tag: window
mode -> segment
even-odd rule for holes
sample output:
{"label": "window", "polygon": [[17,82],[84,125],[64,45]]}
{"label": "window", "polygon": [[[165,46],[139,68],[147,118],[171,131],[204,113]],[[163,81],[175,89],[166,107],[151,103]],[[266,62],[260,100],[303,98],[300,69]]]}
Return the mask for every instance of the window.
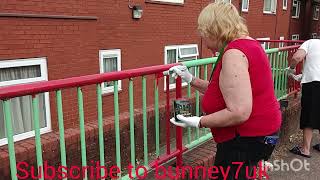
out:
{"label": "window", "polygon": [[[164,63],[167,64],[171,64],[185,61],[194,60],[198,58],[199,54],[198,49],[198,45],[196,44],[191,44],[189,45],[182,45],[166,46],[165,49],[165,56]],[[171,89],[175,88],[175,79],[172,77],[170,77],[170,84],[169,89]],[[195,68],[190,68],[189,70],[194,76],[195,74]],[[183,82],[183,86],[187,85],[187,83]],[[165,84],[164,88],[166,91],[166,81]]]}
{"label": "window", "polygon": [[292,18],[299,18],[300,10],[300,6],[301,2],[297,0],[293,0],[292,11]]}
{"label": "window", "polygon": [[215,2],[221,2],[232,3],[232,0],[215,0]]}
{"label": "window", "polygon": [[[292,40],[299,40],[299,34],[293,34],[292,36]],[[295,43],[295,45],[298,45],[298,43]]]}
{"label": "window", "polygon": [[317,37],[317,33],[312,33],[312,39],[316,39]]}
{"label": "window", "polygon": [[[121,50],[119,49],[115,49],[113,50],[100,50],[99,55],[100,73],[104,73],[117,71],[121,71]],[[109,93],[114,91],[114,82],[106,82],[102,83],[102,93]],[[118,90],[121,90],[121,80],[119,80],[118,83]]]}
{"label": "window", "polygon": [[[48,81],[46,58],[29,58],[31,59],[26,59],[10,60],[0,61],[0,87],[21,84],[29,83],[39,81]],[[14,135],[14,141],[17,141],[32,137],[34,136],[34,128],[33,124],[32,97],[30,96],[25,96],[21,97],[18,97],[11,99],[11,110],[12,124]],[[50,109],[49,98],[49,93],[43,93],[38,95],[39,102],[39,106],[40,132],[42,134],[51,131]],[[7,144],[6,134],[6,130],[4,122],[3,101],[0,100],[0,145],[4,145]]]}
{"label": "window", "polygon": [[[279,44],[279,48],[285,47],[284,46],[284,42],[280,42]],[[284,40],[284,39],[283,35],[282,38],[281,36],[279,40]]]}
{"label": "window", "polygon": [[283,10],[287,10],[288,0],[283,0]]}
{"label": "window", "polygon": [[184,2],[184,0],[150,0],[148,1],[161,2],[172,3],[179,4],[183,4]]}
{"label": "window", "polygon": [[299,40],[299,34],[295,34],[293,35],[292,36],[292,40]]}
{"label": "window", "polygon": [[[270,48],[270,42],[260,42],[261,45],[264,50],[265,48],[265,50]],[[257,38],[257,40],[270,40],[270,38],[268,37],[266,38]]]}
{"label": "window", "polygon": [[244,12],[248,12],[249,8],[249,0],[242,0],[242,11]]}
{"label": "window", "polygon": [[276,14],[277,2],[277,0],[264,0],[264,5],[263,12],[269,14]]}
{"label": "window", "polygon": [[318,20],[319,18],[319,6],[315,6],[314,8],[313,15],[313,20]]}

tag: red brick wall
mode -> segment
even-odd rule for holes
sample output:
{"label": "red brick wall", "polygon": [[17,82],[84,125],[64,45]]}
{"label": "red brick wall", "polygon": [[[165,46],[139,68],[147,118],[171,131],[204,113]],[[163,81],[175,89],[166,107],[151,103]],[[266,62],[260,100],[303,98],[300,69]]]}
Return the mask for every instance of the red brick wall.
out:
{"label": "red brick wall", "polygon": [[[47,57],[49,80],[99,73],[99,65],[98,56],[99,50],[120,48],[122,57],[122,69],[129,69],[160,64],[164,64],[164,46],[168,45],[196,43],[200,45],[200,38],[196,31],[197,16],[202,8],[202,1],[193,0],[187,2],[182,6],[147,3],[141,0],[134,3],[141,4],[144,11],[142,19],[138,21],[132,19],[130,10],[127,1],[81,1],[71,0],[67,2],[59,2],[43,1],[39,2],[29,1],[1,1],[0,6],[0,12],[17,13],[25,13],[59,15],[90,16],[97,16],[99,20],[77,20],[34,18],[0,18],[0,60],[37,57]],[[76,89],[63,91],[64,101],[65,122],[67,128],[78,124]],[[96,111],[95,86],[84,88],[84,98],[86,120],[96,119]],[[120,112],[127,111],[128,107],[127,102],[128,95],[127,88],[127,81],[122,81],[123,91],[119,94]],[[104,111],[105,117],[113,113],[113,95],[107,95],[103,97]],[[135,97],[134,101],[137,108],[141,105],[141,80],[137,79],[135,83]],[[57,130],[54,95],[51,95],[52,121],[53,128]],[[152,96],[147,96],[148,104],[154,101]],[[154,86],[150,76],[147,87]],[[153,88],[149,88],[148,95],[153,92]],[[159,89],[163,89],[162,81]]]}
{"label": "red brick wall", "polygon": [[268,14],[264,14],[263,11],[263,1],[250,1],[249,10],[248,12],[242,12],[242,14],[246,19],[251,36],[257,38],[270,37],[270,39],[277,39],[281,36],[287,37],[288,31],[289,26],[288,19],[290,12],[290,4],[288,4],[288,6],[287,10],[283,10],[282,5],[282,1],[278,1],[277,7],[277,11],[275,15]]}
{"label": "red brick wall", "polygon": [[[144,12],[141,20],[136,21],[131,19],[131,11],[128,7],[128,1],[122,1],[110,0],[106,1],[90,0],[48,1],[50,0],[38,1],[6,0],[0,2],[0,13],[24,13],[58,15],[89,16],[97,16],[97,20],[54,19],[42,18],[10,18],[0,17],[0,60],[39,57],[47,57],[49,80],[99,73],[99,65],[98,56],[99,50],[120,48],[122,57],[122,69],[129,69],[146,66],[164,64],[164,46],[169,45],[198,43],[200,51],[200,57],[207,57],[211,55],[202,42],[196,31],[197,17],[200,11],[210,0],[186,0],[183,6],[146,3],[142,0],[134,0],[136,4],[142,5]],[[280,35],[285,35],[288,24],[287,18],[290,11],[290,5],[287,11],[283,11],[281,3],[278,4],[277,15],[263,15],[262,9],[264,5],[259,1],[250,1],[249,13],[242,13],[247,20],[250,32],[253,37],[269,37],[273,39],[278,39]],[[79,128],[76,89],[63,90],[63,102],[65,125],[66,129],[72,127]],[[84,87],[85,121],[96,120],[96,103],[95,86]],[[120,92],[119,98],[120,112],[128,111],[128,103],[127,80],[123,80],[122,85],[123,91]],[[137,77],[134,81],[134,98],[135,108],[141,107],[142,103],[141,79]],[[104,117],[113,115],[113,95],[104,95],[103,100]],[[153,105],[153,77],[149,76],[147,84],[148,88],[147,105]],[[51,113],[53,130],[57,129],[57,121],[54,96],[51,92]],[[163,84],[161,80],[160,85],[160,100],[164,101]],[[239,7],[239,1],[232,2]],[[72,134],[72,129],[68,129],[67,133]],[[26,143],[25,149],[32,145]],[[52,137],[48,135],[47,142]],[[276,30],[276,20],[278,28]]]}
{"label": "red brick wall", "polygon": [[[306,11],[306,3],[305,1],[301,1],[300,11],[300,15],[299,18],[291,18],[291,15],[290,18],[290,37],[289,37],[291,40],[291,35],[295,34],[299,34],[301,40],[306,39],[304,29],[305,31],[306,27],[304,23],[308,23],[310,21],[311,21],[309,17],[311,16],[307,16],[304,14],[309,12],[311,11]],[[304,19],[307,17],[308,17],[308,19]],[[307,22],[305,22],[306,20]]]}
{"label": "red brick wall", "polygon": [[[98,56],[99,50],[120,48],[122,56],[122,69],[127,69],[160,64],[164,64],[164,47],[168,45],[198,43],[200,51],[200,57],[207,57],[211,55],[202,42],[196,31],[197,16],[202,9],[210,0],[189,0],[182,6],[148,3],[143,0],[136,0],[134,4],[140,4],[144,11],[142,19],[136,21],[131,18],[131,11],[128,7],[128,1],[123,1],[71,0],[66,2],[38,1],[10,1],[0,2],[0,12],[15,13],[25,13],[59,15],[88,16],[96,16],[98,20],[87,20],[35,18],[10,18],[0,17],[0,60],[37,57],[47,57],[49,80],[99,73],[99,67]],[[280,35],[286,35],[290,5],[287,11],[282,11],[282,1],[278,3],[277,15],[263,15],[263,3],[259,1],[250,1],[249,12],[243,14],[247,21],[251,35],[255,37],[269,37],[273,39],[278,39]],[[77,102],[76,89],[63,90],[64,119],[66,128],[78,126]],[[85,121],[96,120],[96,98],[94,86],[84,87]],[[120,92],[119,98],[120,112],[128,111],[128,103],[127,80],[123,80],[122,85],[123,91]],[[141,96],[142,92],[140,78],[136,78],[134,85],[134,101],[136,109],[142,106]],[[104,116],[113,115],[113,95],[103,96]],[[57,121],[54,98],[54,93],[51,93],[51,113],[53,130],[57,129]],[[153,88],[148,88],[147,105],[153,104]],[[148,77],[147,87],[152,87],[154,77]],[[232,1],[239,9],[240,5],[239,0]],[[160,100],[164,100],[164,92],[160,92]],[[161,80],[159,89],[163,90],[163,84]]]}

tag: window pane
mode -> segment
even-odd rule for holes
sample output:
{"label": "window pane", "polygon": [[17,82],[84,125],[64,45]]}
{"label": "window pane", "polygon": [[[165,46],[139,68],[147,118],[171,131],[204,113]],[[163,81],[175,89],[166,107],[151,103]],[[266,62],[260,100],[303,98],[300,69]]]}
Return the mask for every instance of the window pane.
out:
{"label": "window pane", "polygon": [[297,14],[298,17],[300,14],[300,1],[298,1]]}
{"label": "window pane", "polygon": [[[177,62],[176,58],[177,56],[177,50],[175,49],[170,49],[172,50],[167,50],[167,64],[172,64]],[[169,81],[170,84],[174,84],[175,83],[175,79],[174,78],[170,76]]]}
{"label": "window pane", "polygon": [[7,68],[1,68],[0,71],[0,82],[15,80],[32,78],[41,77],[41,72],[40,65],[34,65],[32,66],[15,67]]}
{"label": "window pane", "polygon": [[105,58],[103,59],[104,65],[104,72],[110,72],[117,71],[117,57],[114,57],[110,58]]}
{"label": "window pane", "polygon": [[[10,101],[11,103],[11,110],[12,124],[13,130],[15,135],[27,132],[34,130],[34,126],[32,108],[32,97],[30,96],[25,96],[21,97],[14,98]],[[38,96],[39,100],[39,111],[40,127],[42,128],[47,127],[45,102],[44,94],[41,94]],[[6,137],[6,131],[4,122],[3,101],[0,101],[0,139],[2,139]]]}
{"label": "window pane", "polygon": [[178,49],[182,52],[180,52],[182,56],[191,55],[197,54],[197,48],[195,47],[191,47],[187,48],[182,48]]}
{"label": "window pane", "polygon": [[[103,67],[104,73],[109,72],[118,71],[118,68],[117,57],[106,57],[108,58],[103,58]],[[114,85],[114,82],[108,82],[104,83],[105,88],[106,87],[109,87]]]}
{"label": "window pane", "polygon": [[277,1],[275,0],[271,0],[271,10],[272,12],[276,12],[276,7],[277,3],[276,5]]}
{"label": "window pane", "polygon": [[298,7],[294,6],[292,8],[292,16],[295,17],[297,16],[297,8]]}
{"label": "window pane", "polygon": [[293,0],[293,6],[296,6],[297,4],[297,0]]}
{"label": "window pane", "polygon": [[248,0],[243,0],[242,3],[242,9],[248,9]]}
{"label": "window pane", "polygon": [[[33,129],[33,125],[32,104],[32,100],[31,96],[22,96],[24,97],[19,97],[11,99],[11,110],[12,122],[14,133],[14,135],[32,131]],[[15,80],[32,78],[41,77],[41,72],[40,65],[35,65],[31,66],[24,66],[20,67],[4,68],[0,69],[0,82],[7,81]],[[47,127],[46,121],[45,108],[45,102],[44,93],[39,96],[39,107],[40,127]],[[3,101],[0,101],[0,139],[5,138],[6,134],[4,122]]]}
{"label": "window pane", "polygon": [[287,0],[283,0],[283,7],[286,8],[287,8]]}
{"label": "window pane", "polygon": [[177,51],[176,49],[171,49],[173,50],[167,50],[167,64],[169,64],[176,63]]}
{"label": "window pane", "polygon": [[271,11],[271,0],[264,0],[264,11]]}
{"label": "window pane", "polygon": [[222,2],[231,3],[231,0],[215,0],[215,2]]}
{"label": "window pane", "polygon": [[314,19],[318,19],[319,17],[319,7],[315,7],[313,13],[313,17]]}

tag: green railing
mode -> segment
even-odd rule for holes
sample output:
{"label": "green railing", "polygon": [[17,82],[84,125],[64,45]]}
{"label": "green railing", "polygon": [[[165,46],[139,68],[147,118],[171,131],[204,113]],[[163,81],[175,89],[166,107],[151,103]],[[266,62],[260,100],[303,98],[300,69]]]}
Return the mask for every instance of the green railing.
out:
{"label": "green railing", "polygon": [[[32,104],[34,124],[37,166],[42,167],[43,163],[42,147],[39,122],[39,105],[38,94],[46,92],[54,92],[56,100],[58,127],[60,142],[60,147],[61,165],[68,167],[67,157],[67,153],[64,134],[68,130],[64,128],[65,121],[64,116],[62,90],[76,87],[77,91],[79,124],[80,132],[81,162],[83,167],[87,166],[87,151],[85,127],[84,101],[82,87],[87,86],[94,85],[96,89],[97,105],[97,113],[99,157],[100,165],[106,166],[105,143],[105,139],[103,125],[103,104],[101,88],[101,83],[106,82],[114,82],[113,102],[114,108],[114,122],[115,142],[109,142],[114,144],[115,148],[115,163],[121,170],[117,175],[123,179],[129,179],[130,177],[124,168],[121,168],[122,157],[123,153],[121,149],[120,132],[120,118],[119,103],[118,80],[128,79],[128,89],[122,89],[122,91],[128,91],[128,101],[130,140],[130,162],[135,170],[137,166],[136,159],[136,137],[135,126],[136,126],[134,99],[134,80],[139,80],[142,84],[142,118],[143,146],[143,164],[148,171],[153,168],[156,162],[160,164],[175,158],[179,159],[184,151],[194,147],[212,138],[210,130],[206,129],[196,129],[188,128],[181,134],[177,133],[175,138],[171,138],[170,131],[171,126],[167,115],[166,137],[167,141],[164,145],[160,143],[160,105],[159,96],[166,93],[159,91],[159,81],[164,77],[169,81],[168,76],[163,76],[163,72],[167,70],[174,65],[162,65],[130,70],[65,79],[0,88],[0,99],[4,105],[4,115],[10,163],[11,179],[17,180],[17,172],[15,152],[15,143],[13,138],[11,100],[13,98],[28,95],[32,95]],[[268,55],[272,69],[276,95],[278,99],[286,98],[287,95],[297,89],[297,85],[288,87],[286,67],[288,66],[287,59],[298,46],[292,46],[280,49],[276,48],[265,51]],[[206,58],[182,63],[189,68],[195,68],[195,75],[206,80],[214,65],[217,58]],[[152,95],[147,93],[148,87],[153,87],[155,132],[148,131],[147,106],[147,99]],[[197,91],[193,92],[189,84],[186,88],[182,88],[184,98],[185,96],[195,100],[195,115],[201,116],[200,99],[201,94]],[[148,146],[148,141],[154,142],[156,158],[150,160]],[[171,99],[167,97],[167,110],[171,110]],[[183,149],[181,149],[178,139],[183,137]],[[155,139],[150,139],[147,135],[151,133],[155,133]],[[177,140],[175,150],[170,146],[176,139]],[[83,176],[83,179],[88,179],[87,171]],[[176,92],[181,91],[181,88],[177,84]],[[101,176],[105,176],[104,171],[100,171]],[[138,175],[144,173],[140,168]],[[38,172],[44,172],[41,167]],[[147,86],[148,83],[153,84],[153,86]],[[167,91],[169,89],[168,82],[167,84]],[[166,94],[170,96],[169,91]]]}

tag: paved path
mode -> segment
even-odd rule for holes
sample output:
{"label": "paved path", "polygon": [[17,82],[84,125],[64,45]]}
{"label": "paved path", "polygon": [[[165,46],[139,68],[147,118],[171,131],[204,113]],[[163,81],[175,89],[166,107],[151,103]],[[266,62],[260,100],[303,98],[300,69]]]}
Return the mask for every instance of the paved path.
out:
{"label": "paved path", "polygon": [[[318,152],[314,150],[311,151],[312,158],[308,159],[309,158],[305,158],[289,153],[288,152],[288,156],[284,158],[283,159],[284,162],[289,163],[293,160],[294,164],[293,167],[297,169],[300,166],[299,159],[302,163],[304,160],[308,163],[310,163],[310,169],[309,171],[305,169],[304,168],[300,171],[295,172],[294,170],[284,171],[273,171],[269,173],[270,177],[271,180],[320,180],[320,152]],[[314,136],[312,144],[315,144],[320,142],[320,138],[319,134],[314,133]]]}
{"label": "paved path", "polygon": [[[313,150],[311,152],[312,158],[308,159],[289,153],[282,157],[282,161],[289,164],[293,161],[292,166],[294,169],[285,170],[288,168],[283,167],[284,171],[276,171],[276,170],[268,172],[269,178],[271,180],[320,180],[320,152]],[[185,165],[194,166],[192,167],[199,166],[212,166],[213,163],[215,146],[213,142],[207,142],[192,150],[184,155],[184,160]],[[311,165],[307,166],[309,170],[302,168],[302,170],[295,172],[294,170],[300,167],[300,162],[304,162],[304,160]],[[319,143],[320,141],[320,135],[315,133],[312,144]],[[146,179],[155,179],[154,172],[151,172]],[[276,159],[279,160],[277,163],[281,167],[280,159]],[[297,143],[288,143],[292,146]],[[275,165],[275,160],[274,163]],[[171,178],[166,178],[169,179]]]}

